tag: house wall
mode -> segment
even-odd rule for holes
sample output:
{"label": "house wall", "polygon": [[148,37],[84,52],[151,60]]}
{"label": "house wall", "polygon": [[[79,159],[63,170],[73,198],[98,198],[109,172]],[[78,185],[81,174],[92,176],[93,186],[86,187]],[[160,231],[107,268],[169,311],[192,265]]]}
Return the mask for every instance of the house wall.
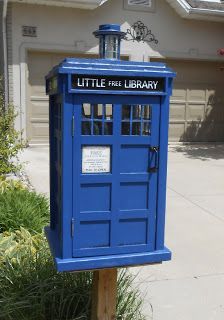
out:
{"label": "house wall", "polygon": [[[29,50],[52,52],[86,53],[95,54],[98,52],[98,40],[93,37],[92,32],[97,29],[100,24],[107,23],[117,23],[121,25],[122,31],[126,31],[136,21],[141,20],[152,32],[158,41],[158,44],[148,43],[138,43],[131,41],[123,41],[122,46],[122,53],[129,56],[129,60],[147,61],[151,58],[168,58],[194,60],[223,61],[223,58],[217,56],[217,50],[223,42],[223,23],[190,20],[186,20],[177,15],[177,14],[165,0],[156,0],[156,12],[139,12],[123,10],[123,1],[119,0],[110,0],[95,10],[84,10],[45,6],[12,3],[12,37],[11,41],[12,45],[12,72],[11,79],[13,76],[12,93],[14,104],[20,108],[20,116],[17,120],[16,127],[19,129],[24,129],[26,134],[26,111],[27,105],[26,101],[28,72],[27,65],[27,54]],[[37,26],[37,37],[35,38],[22,36],[22,25]],[[47,75],[49,70],[45,70]]]}

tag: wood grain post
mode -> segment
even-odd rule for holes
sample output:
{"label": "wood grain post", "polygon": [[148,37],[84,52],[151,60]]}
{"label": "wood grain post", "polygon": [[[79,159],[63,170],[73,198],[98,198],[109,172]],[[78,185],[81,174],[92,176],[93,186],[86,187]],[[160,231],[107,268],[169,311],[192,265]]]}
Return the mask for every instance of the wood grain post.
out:
{"label": "wood grain post", "polygon": [[91,320],[116,320],[116,308],[117,286],[117,269],[104,269],[102,270],[94,271],[93,281],[92,296],[92,301]]}

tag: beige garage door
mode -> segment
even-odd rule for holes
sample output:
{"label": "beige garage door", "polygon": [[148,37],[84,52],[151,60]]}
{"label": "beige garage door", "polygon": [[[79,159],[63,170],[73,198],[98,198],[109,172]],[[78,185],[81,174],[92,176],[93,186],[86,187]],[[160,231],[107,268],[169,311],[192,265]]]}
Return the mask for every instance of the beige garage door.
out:
{"label": "beige garage door", "polygon": [[[64,59],[64,58],[78,56],[76,55],[67,53],[63,54],[55,53],[33,52],[28,52],[28,86],[27,107],[26,105],[27,113],[27,138],[31,144],[41,144],[48,143],[48,98],[45,93],[45,78],[46,74],[50,71],[52,67],[56,65]],[[90,55],[85,55],[85,57],[90,57]]]}
{"label": "beige garage door", "polygon": [[[28,79],[27,102],[26,108],[27,112],[27,138],[30,144],[44,144],[48,143],[49,134],[48,133],[49,129],[48,118],[48,97],[45,93],[45,76],[51,69],[65,58],[70,57],[96,58],[96,56],[88,54],[82,55],[73,54],[69,53],[56,53],[36,52],[30,51],[28,54]],[[122,59],[124,60],[128,60],[128,56],[123,56]]]}
{"label": "beige garage door", "polygon": [[174,82],[173,94],[171,98],[170,111],[169,141],[184,141],[207,142],[211,141],[224,142],[224,63],[210,62],[182,61],[165,60],[166,64],[174,69],[177,73],[177,77]]}

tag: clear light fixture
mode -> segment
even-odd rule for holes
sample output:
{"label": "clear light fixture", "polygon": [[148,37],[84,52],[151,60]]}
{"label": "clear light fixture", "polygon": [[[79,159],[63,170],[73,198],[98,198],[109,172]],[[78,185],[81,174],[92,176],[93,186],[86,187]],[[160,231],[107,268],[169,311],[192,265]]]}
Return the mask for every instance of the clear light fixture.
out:
{"label": "clear light fixture", "polygon": [[125,37],[125,33],[120,31],[120,25],[112,24],[105,24],[99,26],[99,30],[98,30],[92,33],[98,38],[99,38],[99,55],[101,59],[119,60],[120,58],[120,47],[121,39]]}

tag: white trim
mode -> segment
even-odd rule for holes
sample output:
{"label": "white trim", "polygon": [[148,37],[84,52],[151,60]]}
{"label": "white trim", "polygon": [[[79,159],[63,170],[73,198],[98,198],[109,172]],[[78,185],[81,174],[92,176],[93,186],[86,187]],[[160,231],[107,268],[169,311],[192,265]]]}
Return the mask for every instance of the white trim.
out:
{"label": "white trim", "polygon": [[8,106],[9,100],[9,93],[8,74],[8,62],[7,43],[7,14],[8,4],[8,0],[4,0],[3,7],[3,14],[2,23],[3,41],[3,52],[4,58],[3,56],[4,64],[4,82],[5,100],[5,105]]}
{"label": "white trim", "polygon": [[15,2],[32,4],[41,5],[53,6],[66,7],[84,9],[89,9],[91,10],[96,8],[100,6],[108,0],[8,0],[11,2]]}
{"label": "white trim", "polygon": [[166,0],[176,11],[178,14],[184,18],[193,19],[204,20],[208,20],[224,22],[224,12],[219,10],[211,9],[196,8],[192,8],[185,0]]}
{"label": "white trim", "polygon": [[150,54],[152,55],[148,56],[149,60],[145,60],[149,62],[150,58],[169,59],[189,60],[196,61],[202,61],[219,62],[223,62],[223,57],[216,54],[216,52],[213,53],[215,54],[209,54],[201,52],[197,52],[199,53],[197,55],[193,55],[188,52],[190,51],[185,52],[181,51],[176,51],[160,50],[158,54]]}

